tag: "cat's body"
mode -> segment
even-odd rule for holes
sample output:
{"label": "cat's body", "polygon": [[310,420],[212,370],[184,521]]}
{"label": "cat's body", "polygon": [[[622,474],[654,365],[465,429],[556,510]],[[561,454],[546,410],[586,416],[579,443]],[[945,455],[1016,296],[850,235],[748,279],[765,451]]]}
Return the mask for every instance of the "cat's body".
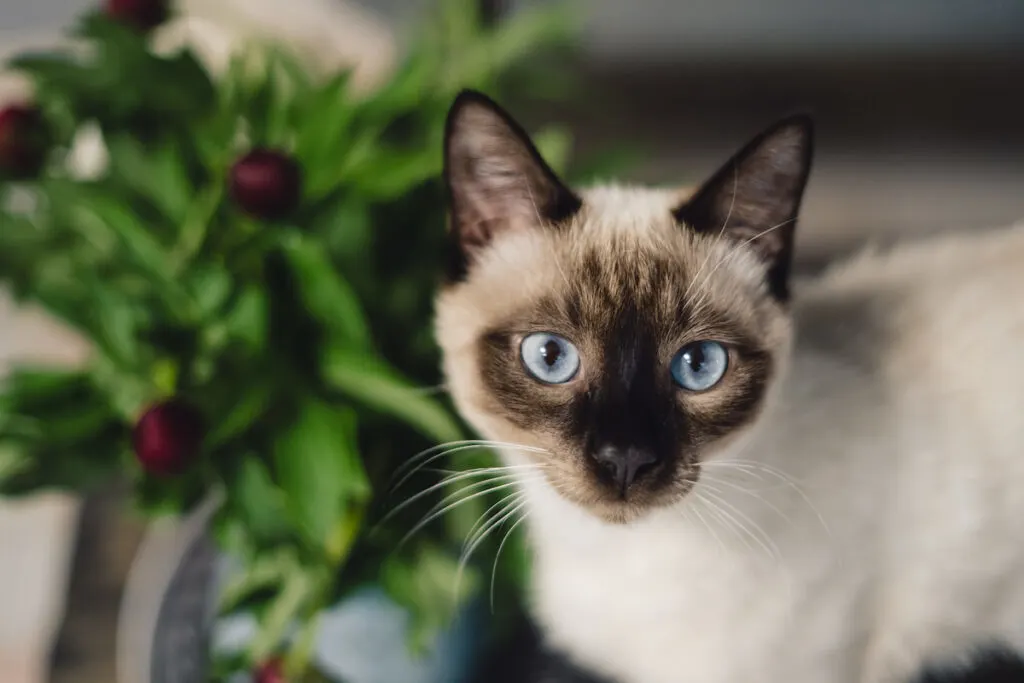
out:
{"label": "cat's body", "polygon": [[942,239],[856,260],[791,293],[788,280],[794,222],[809,168],[811,132],[806,119],[788,119],[755,139],[694,194],[609,186],[575,194],[560,184],[516,126],[487,99],[470,94],[456,103],[449,124],[446,158],[458,255],[438,302],[438,334],[452,395],[464,416],[487,438],[506,443],[502,458],[521,483],[534,555],[533,607],[551,645],[591,671],[622,683],[903,683],[930,664],[992,643],[1024,647],[1024,473],[1024,266],[1024,228]]}
{"label": "cat's body", "polygon": [[[806,286],[795,298],[796,337],[790,367],[773,407],[730,457],[763,463],[794,479],[798,489],[762,468],[708,470],[751,493],[720,484],[704,501],[686,501],[625,526],[602,522],[541,485],[530,486],[530,535],[535,547],[535,610],[553,643],[588,666],[627,683],[782,681],[794,683],[876,683],[905,680],[925,662],[1002,638],[1024,645],[1024,541],[1024,494],[1024,418],[1024,305],[1014,306],[1024,294],[1024,227],[985,236],[952,237],[874,257],[866,256]],[[716,504],[732,521],[708,509]]]}

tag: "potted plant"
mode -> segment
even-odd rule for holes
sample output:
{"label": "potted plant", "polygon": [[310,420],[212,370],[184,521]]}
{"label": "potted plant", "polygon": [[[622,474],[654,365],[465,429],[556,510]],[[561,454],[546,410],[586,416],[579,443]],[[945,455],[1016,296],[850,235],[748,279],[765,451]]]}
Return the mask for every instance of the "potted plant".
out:
{"label": "potted plant", "polygon": [[[192,515],[195,525],[172,556],[176,564],[197,558],[203,585],[217,556],[231,569],[217,585],[217,619],[248,617],[255,626],[239,647],[222,649],[210,668],[202,661],[195,674],[223,680],[248,671],[262,681],[324,680],[315,648],[325,613],[372,590],[403,612],[410,653],[427,652],[471,600],[493,592],[499,605],[515,605],[525,552],[515,539],[501,546],[500,492],[493,482],[443,471],[487,466],[490,457],[472,441],[444,399],[430,327],[432,290],[443,247],[444,201],[439,179],[444,115],[453,97],[463,86],[493,91],[540,48],[565,44],[571,25],[560,6],[524,12],[496,26],[484,26],[470,0],[444,0],[389,80],[366,94],[347,88],[348,72],[316,78],[292,55],[269,45],[239,53],[224,74],[212,76],[187,49],[167,54],[152,49],[151,33],[169,14],[163,0],[112,1],[85,16],[72,32],[75,49],[17,56],[10,64],[33,80],[35,98],[0,111],[0,278],[20,300],[37,303],[92,342],[89,362],[75,369],[23,366],[14,369],[0,390],[0,494],[12,496],[53,488],[83,491],[111,478],[131,480],[138,509],[153,517]],[[68,162],[84,129],[101,137],[107,161],[88,175],[72,172]],[[536,138],[554,166],[565,165],[569,138],[551,128]],[[546,84],[536,75],[517,83]],[[391,492],[398,470],[404,487]]]}

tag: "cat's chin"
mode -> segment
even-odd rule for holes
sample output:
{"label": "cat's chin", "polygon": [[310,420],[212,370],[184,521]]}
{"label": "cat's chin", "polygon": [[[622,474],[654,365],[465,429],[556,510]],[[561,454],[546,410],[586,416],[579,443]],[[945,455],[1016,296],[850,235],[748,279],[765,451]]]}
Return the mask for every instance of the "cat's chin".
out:
{"label": "cat's chin", "polygon": [[623,497],[602,492],[587,495],[563,495],[571,502],[608,524],[625,525],[639,521],[657,511],[672,507],[680,503],[693,487],[692,483],[687,482],[674,486],[670,489],[662,489],[655,492],[644,491]]}

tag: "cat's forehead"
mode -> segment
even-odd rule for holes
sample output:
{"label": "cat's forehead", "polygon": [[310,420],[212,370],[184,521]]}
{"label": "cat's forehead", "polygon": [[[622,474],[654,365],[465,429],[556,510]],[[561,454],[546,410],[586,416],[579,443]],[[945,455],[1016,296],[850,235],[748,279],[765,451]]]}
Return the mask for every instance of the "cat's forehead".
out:
{"label": "cat's forehead", "polygon": [[721,315],[752,322],[763,299],[763,266],[744,248],[714,235],[701,235],[676,223],[670,210],[685,197],[685,193],[653,189],[607,186],[582,191],[583,206],[568,224],[544,230],[526,230],[503,236],[484,254],[468,280],[446,296],[478,330],[513,319],[551,313],[592,326],[602,326],[613,312],[628,306],[641,310],[650,321],[680,321],[679,313],[687,310],[689,319]]}
{"label": "cat's forehead", "polygon": [[643,246],[646,241],[673,237],[678,231],[671,211],[684,200],[688,193],[683,191],[674,191],[652,188],[611,185],[591,187],[582,192],[583,207],[577,217],[576,226],[587,238],[600,239],[613,239],[617,237],[637,241],[637,246]]}

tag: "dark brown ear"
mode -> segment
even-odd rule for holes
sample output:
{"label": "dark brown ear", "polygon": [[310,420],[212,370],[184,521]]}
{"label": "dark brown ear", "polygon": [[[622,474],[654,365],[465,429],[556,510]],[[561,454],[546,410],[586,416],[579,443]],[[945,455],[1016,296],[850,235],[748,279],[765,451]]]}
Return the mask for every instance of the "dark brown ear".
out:
{"label": "dark brown ear", "polygon": [[780,121],[757,136],[735,155],[688,200],[673,213],[677,220],[695,231],[747,243],[755,249],[768,266],[768,284],[773,294],[782,302],[789,298],[788,283],[796,221],[811,165],[813,150],[813,122],[807,115],[796,115]]}
{"label": "dark brown ear", "polygon": [[454,101],[447,118],[444,157],[444,176],[449,195],[452,245],[452,259],[449,265],[449,280],[463,279],[474,257],[503,231],[541,228],[562,223],[580,209],[581,202],[558,178],[542,158],[523,129],[491,99],[478,92],[464,91]]}

